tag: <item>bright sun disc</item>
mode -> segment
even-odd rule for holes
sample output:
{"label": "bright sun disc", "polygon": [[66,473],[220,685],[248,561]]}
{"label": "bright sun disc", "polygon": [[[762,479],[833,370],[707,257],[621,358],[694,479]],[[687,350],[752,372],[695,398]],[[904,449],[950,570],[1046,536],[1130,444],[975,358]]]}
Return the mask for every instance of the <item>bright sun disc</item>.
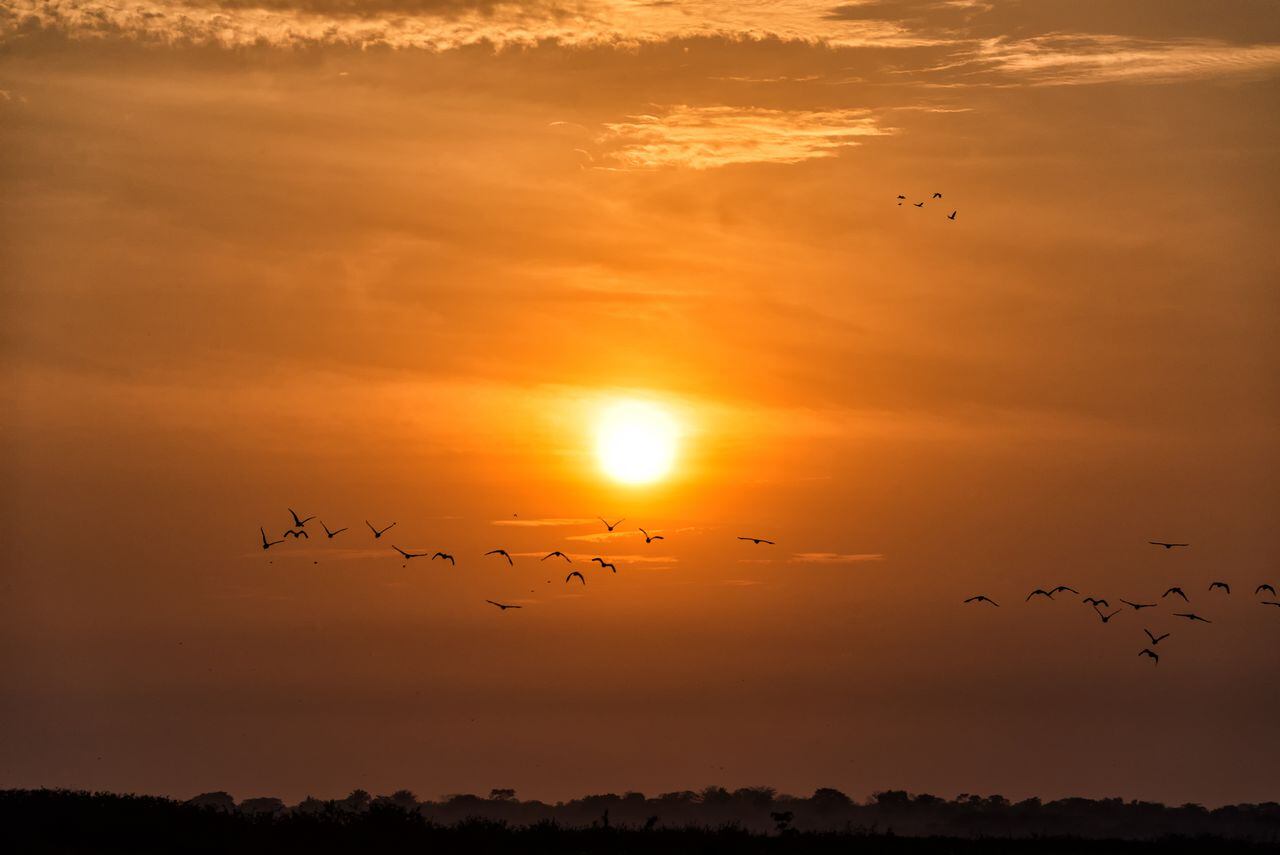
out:
{"label": "bright sun disc", "polygon": [[649,483],[658,480],[669,472],[674,462],[678,433],[676,423],[666,411],[656,405],[639,402],[623,402],[610,407],[602,413],[596,428],[596,456],[604,472],[616,480],[631,484]]}

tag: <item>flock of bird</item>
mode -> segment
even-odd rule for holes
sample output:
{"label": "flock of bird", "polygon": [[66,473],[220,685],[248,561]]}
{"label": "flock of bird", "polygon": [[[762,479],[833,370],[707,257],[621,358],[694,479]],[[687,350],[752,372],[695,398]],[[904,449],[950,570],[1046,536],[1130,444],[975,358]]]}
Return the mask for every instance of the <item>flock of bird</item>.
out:
{"label": "flock of bird", "polygon": [[[908,198],[900,193],[897,197],[897,205],[902,206],[903,202]],[[954,209],[946,218],[953,221],[956,219],[958,211]],[[922,208],[926,205],[924,201],[920,201],[912,204],[913,207]],[[934,192],[931,199],[942,199],[943,194],[939,192]]]}
{"label": "flock of bird", "polygon": [[[318,517],[314,515],[302,517],[291,508],[287,508],[294,523],[276,540],[269,540],[264,527],[260,526],[261,542],[264,551],[289,539],[311,539],[305,525]],[[454,555],[441,551],[431,552],[409,552],[392,543],[391,548],[407,562],[412,559],[427,557],[432,561],[439,559],[447,561],[454,567],[457,563]],[[513,557],[506,549],[497,548],[484,553],[484,557],[495,556],[506,561],[512,567],[515,563]],[[374,540],[378,540],[397,523],[392,522],[380,528],[365,520]],[[572,557],[559,550],[554,550],[542,556],[541,563],[557,557],[572,565]],[[739,536],[736,540],[749,542],[755,545],[776,545],[775,541],[759,537]],[[601,570],[608,569],[613,573],[617,573],[616,565],[599,556],[592,558],[590,563],[598,564]],[[321,520],[317,520],[329,540],[348,530],[346,526],[332,530]],[[666,539],[662,534],[651,534],[643,528],[637,528],[647,544]],[[579,570],[571,570],[565,578],[566,585],[576,578],[581,585],[586,585],[586,578]],[[492,600],[484,601],[503,611],[524,608],[520,605],[504,603]],[[599,518],[608,533],[613,533],[625,519],[610,523],[603,518]]]}
{"label": "flock of bird", "polygon": [[[1111,606],[1108,599],[1090,596],[1081,598],[1081,602],[1091,606],[1103,624],[1107,624],[1118,615],[1125,611],[1124,606],[1105,613]],[[1070,593],[1080,597],[1080,591],[1067,585],[1059,585],[1050,589],[1036,588],[1027,595],[1024,602],[1028,602],[1037,597],[1053,600],[1057,594]],[[1149,640],[1149,646],[1145,647],[1138,653],[1139,657],[1148,657],[1158,666],[1160,657],[1152,648],[1171,635],[1167,632],[1157,635],[1144,627],[1143,631]],[[1255,588],[1254,597],[1267,593],[1274,599],[1259,601],[1264,605],[1280,607],[1275,587],[1268,583],[1261,583]],[[1117,597],[1118,602],[1135,612],[1158,607],[1158,603],[1136,602]],[[1181,586],[1171,586],[1160,596],[1162,600],[1172,596],[1179,597],[1187,604],[1191,601]],[[1185,619],[1192,623],[1201,622],[1208,624],[1213,621],[1193,612],[1172,612],[1172,616]],[[978,594],[963,600],[965,604],[987,604],[999,608],[999,603],[984,594]],[[1151,545],[1167,550],[1190,547],[1190,543],[1177,543],[1161,541],[1147,541]],[[1229,595],[1231,591],[1230,585],[1223,581],[1212,581],[1208,587],[1209,593],[1219,589]]]}

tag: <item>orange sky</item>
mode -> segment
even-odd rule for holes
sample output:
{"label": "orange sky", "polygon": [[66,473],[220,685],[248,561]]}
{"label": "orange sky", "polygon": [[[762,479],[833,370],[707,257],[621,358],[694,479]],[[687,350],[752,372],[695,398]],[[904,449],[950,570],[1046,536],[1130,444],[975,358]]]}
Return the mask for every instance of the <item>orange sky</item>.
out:
{"label": "orange sky", "polygon": [[[1276,799],[1280,749],[1260,732],[1280,718],[1280,614],[1253,601],[1257,583],[1280,584],[1277,434],[1280,19],[1272,2],[711,2],[377,0],[360,16],[339,0],[11,0],[0,6],[0,326],[4,363],[0,785],[298,797],[408,787],[422,796],[514,786],[524,797],[766,784],[803,795],[815,788],[1135,797],[1208,803]],[[610,483],[592,459],[592,425],[603,405],[631,397],[664,405],[685,429],[673,477],[644,488]],[[1079,602],[1022,604],[1028,590],[1064,582],[1090,594],[1148,600],[1181,583],[1213,625],[1175,625],[1167,609],[1102,624]],[[613,557],[620,570],[571,588],[532,556],[507,569],[479,556],[494,547]],[[257,530],[283,531],[289,506],[353,529],[336,540],[260,550]],[[458,567],[402,562],[362,526],[396,519],[396,544],[458,555]],[[1138,658],[1143,626],[1173,630],[1157,670]],[[629,518],[617,537],[600,539],[596,515]],[[1001,610],[960,606],[980,591],[1002,602]],[[1147,539],[1190,540],[1192,549],[1165,553]],[[737,543],[739,533],[774,537],[773,549]],[[1231,597],[1204,591],[1218,577],[1233,582]],[[647,546],[632,525],[666,533]],[[499,614],[485,598],[526,604]]]}

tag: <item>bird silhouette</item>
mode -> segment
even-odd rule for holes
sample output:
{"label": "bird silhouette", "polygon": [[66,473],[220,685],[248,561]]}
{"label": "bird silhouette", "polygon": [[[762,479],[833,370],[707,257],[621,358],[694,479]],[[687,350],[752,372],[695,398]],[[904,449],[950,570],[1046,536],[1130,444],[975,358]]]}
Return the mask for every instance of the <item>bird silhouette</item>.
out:
{"label": "bird silhouette", "polygon": [[1144,648],[1138,655],[1139,657],[1146,656],[1150,657],[1158,667],[1159,655],[1148,648]]}
{"label": "bird silhouette", "polygon": [[985,602],[997,607],[999,606],[999,604],[985,595],[976,595],[964,600],[965,604],[976,602],[980,603]]}
{"label": "bird silhouette", "polygon": [[947,219],[952,220],[954,221],[958,212],[953,210],[947,217]]}
{"label": "bird silhouette", "polygon": [[567,563],[572,563],[570,558],[562,552],[557,550],[550,553],[545,556],[539,560],[544,561],[553,557],[560,557],[564,559]]}
{"label": "bird silhouette", "polygon": [[1049,593],[1051,596],[1060,592],[1067,591],[1079,595],[1079,592],[1075,589],[1065,585],[1059,585],[1052,589]]}
{"label": "bird silhouette", "polygon": [[1272,585],[1264,583],[1258,586],[1255,590],[1255,595],[1265,591],[1271,592],[1272,596],[1276,596],[1276,589]]}
{"label": "bird silhouette", "polygon": [[920,202],[916,203],[912,203],[914,204],[912,205],[918,208],[922,208],[924,206],[924,202]]}
{"label": "bird silhouette", "polygon": [[260,526],[260,530],[262,538],[262,547],[265,551],[270,548],[270,546],[285,542],[283,539],[272,541],[268,541],[264,528]]}
{"label": "bird silhouette", "polygon": [[931,198],[936,199],[938,199],[943,198],[943,194],[939,192],[934,192]]}
{"label": "bird silhouette", "polygon": [[388,530],[396,525],[395,521],[381,530],[375,528],[367,519],[366,524],[374,534],[375,539],[379,538]]}
{"label": "bird silhouette", "polygon": [[1193,622],[1197,621],[1209,623],[1213,622],[1193,613],[1174,613],[1174,616],[1183,617]]}
{"label": "bird silhouette", "polygon": [[665,540],[664,536],[660,535],[649,535],[647,531],[640,527],[639,531],[644,535],[646,544],[656,540]]}
{"label": "bird silhouette", "polygon": [[1215,581],[1210,584],[1209,589],[1210,590],[1217,588],[1221,588],[1225,590],[1230,595],[1230,587],[1227,583],[1219,581]]}
{"label": "bird silhouette", "polygon": [[1153,645],[1158,645],[1160,641],[1170,636],[1170,633],[1165,633],[1159,636],[1155,636],[1150,630],[1144,628],[1144,632],[1148,637]]}
{"label": "bird silhouette", "polygon": [[441,552],[437,552],[431,557],[431,561],[437,558],[448,560],[452,565],[456,566],[456,562],[454,558],[451,554]]}
{"label": "bird silhouette", "polygon": [[1033,597],[1039,595],[1051,599],[1053,598],[1053,594],[1050,592],[1043,589],[1037,588],[1029,594],[1024,602],[1029,600]]}
{"label": "bird silhouette", "polygon": [[1265,605],[1280,606],[1280,602],[1276,601],[1267,601],[1263,600],[1265,601],[1260,601],[1260,603]]}
{"label": "bird silhouette", "polygon": [[1182,588],[1176,586],[1174,587],[1170,587],[1162,596],[1162,598],[1167,597],[1171,594],[1175,594],[1184,599],[1184,602],[1190,602]]}
{"label": "bird silhouette", "polygon": [[298,537],[309,539],[308,533],[304,530],[299,529],[297,530],[288,530],[282,534],[282,537],[292,537],[295,539],[300,538]]}
{"label": "bird silhouette", "polygon": [[1181,547],[1188,547],[1190,543],[1175,543],[1155,541],[1148,541],[1148,544],[1160,546],[1166,549],[1166,550]]}
{"label": "bird silhouette", "polygon": [[492,555],[499,555],[507,560],[509,564],[513,566],[513,561],[508,552],[504,549],[496,549],[485,553],[485,556]]}
{"label": "bird silhouette", "polygon": [[591,561],[598,563],[601,567],[601,569],[610,568],[616,575],[616,566],[612,563],[607,562],[599,557],[594,557]]}
{"label": "bird silhouette", "polygon": [[321,519],[321,524],[328,538],[331,539],[343,531],[347,530],[347,527],[343,527],[336,530],[329,530]]}
{"label": "bird silhouette", "polygon": [[1090,597],[1085,597],[1082,602],[1084,603],[1093,605],[1095,608],[1099,606],[1105,607],[1109,607],[1109,602],[1105,599]]}
{"label": "bird silhouette", "polygon": [[505,604],[490,600],[486,600],[485,602],[493,605],[503,611],[510,609],[519,609],[523,606],[517,605]]}
{"label": "bird silhouette", "polygon": [[424,552],[422,553],[412,553],[404,551],[397,546],[393,544],[393,548],[405,558],[406,560],[418,557],[426,557],[429,553]]}
{"label": "bird silhouette", "polygon": [[1120,598],[1120,602],[1121,602],[1129,606],[1136,611],[1139,611],[1145,608],[1155,607],[1157,604],[1136,603]]}
{"label": "bird silhouette", "polygon": [[607,531],[612,532],[614,531],[615,527],[625,520],[626,518],[620,519],[612,524],[608,523],[603,517],[597,517],[601,522],[606,525]]}
{"label": "bird silhouette", "polygon": [[574,577],[578,577],[581,583],[585,586],[585,579],[582,574],[578,571],[574,571],[569,574],[565,577],[565,582],[568,583],[570,579]]}
{"label": "bird silhouette", "polygon": [[896,198],[899,200],[905,200],[905,195],[903,195],[899,194]]}
{"label": "bird silhouette", "polygon": [[756,545],[766,544],[767,545],[777,545],[773,541],[761,538],[740,536],[736,538],[741,541],[749,541]]}
{"label": "bird silhouette", "polygon": [[1122,611],[1122,609],[1117,609],[1109,614],[1105,614],[1095,606],[1095,610],[1100,618],[1102,623],[1107,624],[1114,617]]}
{"label": "bird silhouette", "polygon": [[314,515],[306,517],[305,519],[300,519],[298,514],[290,507],[289,511],[294,521],[294,528],[302,528],[309,521],[315,518]]}

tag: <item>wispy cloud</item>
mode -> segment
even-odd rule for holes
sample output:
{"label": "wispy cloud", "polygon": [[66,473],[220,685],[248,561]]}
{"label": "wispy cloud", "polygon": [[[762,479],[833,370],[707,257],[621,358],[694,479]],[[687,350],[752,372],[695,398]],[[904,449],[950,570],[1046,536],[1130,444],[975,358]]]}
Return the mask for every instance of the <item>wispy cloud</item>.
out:
{"label": "wispy cloud", "polygon": [[590,524],[597,521],[587,518],[548,518],[526,519],[512,518],[514,519],[492,520],[491,524],[497,526],[526,527],[547,527],[572,526]]}
{"label": "wispy cloud", "polygon": [[822,564],[841,564],[880,561],[886,557],[882,554],[868,553],[856,553],[852,554],[825,552],[796,553],[788,559],[789,563]]}
{"label": "wispy cloud", "polygon": [[894,129],[882,128],[869,110],[843,109],[816,111],[713,106],[705,107],[675,105],[656,115],[631,116],[627,121],[609,124],[598,142],[608,150],[604,159],[626,169],[673,167],[704,169],[747,163],[789,163],[834,156],[838,150],[860,144],[861,138],[892,133]]}

